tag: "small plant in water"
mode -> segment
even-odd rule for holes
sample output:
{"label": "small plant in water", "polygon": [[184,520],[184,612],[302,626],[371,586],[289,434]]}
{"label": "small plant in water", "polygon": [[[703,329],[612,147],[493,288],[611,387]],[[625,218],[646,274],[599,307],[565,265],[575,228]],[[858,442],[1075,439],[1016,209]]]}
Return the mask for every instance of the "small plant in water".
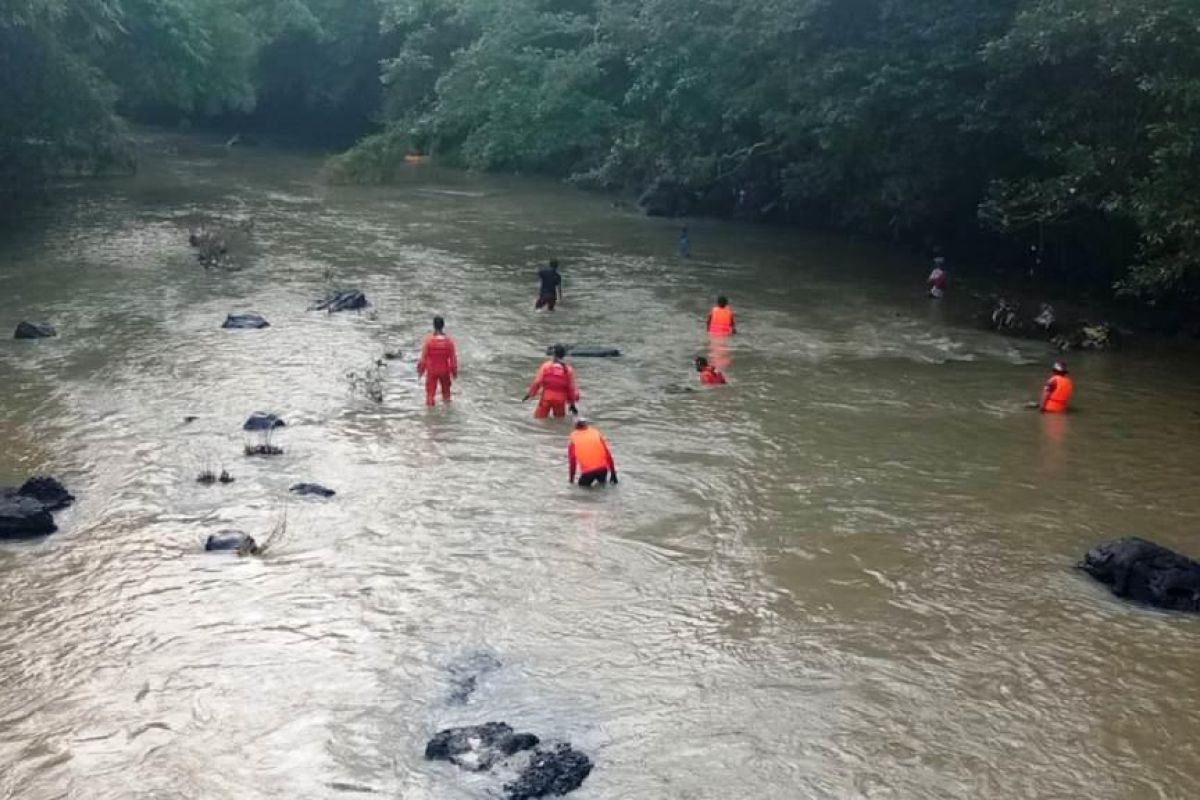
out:
{"label": "small plant in water", "polygon": [[262,431],[261,436],[261,442],[257,444],[246,443],[244,447],[245,456],[271,456],[282,455],[284,451],[281,447],[276,446],[271,443],[274,428],[267,428]]}
{"label": "small plant in water", "polygon": [[261,544],[250,537],[237,549],[237,556],[260,556],[265,554],[269,548],[286,536],[287,526],[286,508],[263,540]]}
{"label": "small plant in water", "polygon": [[211,485],[218,482],[225,484],[232,483],[235,479],[230,475],[226,469],[221,468],[219,472],[210,464],[205,464],[195,480],[202,485]]}
{"label": "small plant in water", "polygon": [[352,393],[359,394],[376,403],[382,403],[384,399],[384,383],[385,377],[384,368],[385,362],[377,359],[370,367],[362,371],[352,371],[346,374],[346,378],[350,386]]}

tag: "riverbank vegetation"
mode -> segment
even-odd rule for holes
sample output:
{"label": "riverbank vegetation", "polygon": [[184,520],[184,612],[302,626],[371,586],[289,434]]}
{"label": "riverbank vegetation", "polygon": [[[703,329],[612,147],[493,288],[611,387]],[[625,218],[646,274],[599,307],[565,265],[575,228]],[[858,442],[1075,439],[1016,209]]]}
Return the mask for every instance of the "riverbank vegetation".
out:
{"label": "riverbank vegetation", "polygon": [[110,165],[123,158],[120,118],[301,129],[336,145],[360,141],[329,164],[333,180],[387,182],[418,152],[469,168],[542,173],[605,189],[655,190],[655,203],[669,213],[727,216],[860,233],[948,251],[985,248],[1008,265],[1136,297],[1165,318],[1196,320],[1200,303],[1200,4],[1193,0],[657,0],[72,0],[9,0],[0,20],[0,67],[9,78],[0,90],[7,111],[0,119],[0,180],[70,164]]}

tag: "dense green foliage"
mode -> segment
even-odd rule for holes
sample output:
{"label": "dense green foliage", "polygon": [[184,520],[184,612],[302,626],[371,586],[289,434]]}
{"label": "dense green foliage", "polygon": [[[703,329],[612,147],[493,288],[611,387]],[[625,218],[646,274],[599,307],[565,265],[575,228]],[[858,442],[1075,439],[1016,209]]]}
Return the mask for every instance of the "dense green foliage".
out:
{"label": "dense green foliage", "polygon": [[989,241],[989,252],[1100,282],[1156,303],[1200,308],[1200,2],[1193,0],[398,0],[0,0],[0,66],[10,78],[0,85],[0,170],[23,160],[113,161],[121,135],[115,112],[148,120],[245,118],[359,144],[329,164],[335,180],[390,181],[413,151],[477,169],[539,172],[607,188],[669,187],[674,210],[862,232],[923,245]]}

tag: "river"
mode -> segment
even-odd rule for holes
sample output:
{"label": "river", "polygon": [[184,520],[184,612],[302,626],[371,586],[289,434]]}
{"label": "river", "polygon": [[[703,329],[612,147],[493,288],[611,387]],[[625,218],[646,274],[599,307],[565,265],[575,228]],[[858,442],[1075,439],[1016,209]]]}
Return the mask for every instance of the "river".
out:
{"label": "river", "polygon": [[[414,167],[397,187],[324,186],[316,156],[161,135],[142,135],[143,166],[136,178],[71,185],[0,243],[1,328],[28,317],[55,323],[58,339],[0,343],[0,486],[40,471],[58,475],[79,498],[47,539],[0,545],[0,796],[25,800],[131,798],[485,798],[487,781],[421,758],[425,740],[440,727],[499,719],[585,750],[597,766],[575,798],[1184,798],[1200,796],[1200,620],[1126,606],[1070,567],[1093,542],[1134,532],[1199,556],[1200,371],[1194,354],[1167,345],[1071,358],[1078,414],[1049,418],[1029,411],[1052,356],[1045,346],[980,332],[919,294],[927,265],[877,247],[731,223],[693,222],[691,261],[674,257],[677,226],[552,183]],[[566,484],[566,423],[535,421],[520,399],[549,342],[620,346],[625,358],[575,361],[586,413],[612,442],[621,486],[587,493]],[[244,270],[205,272],[186,245],[187,220],[206,214],[254,218],[253,251]],[[452,406],[426,411],[415,373],[415,351],[435,312],[458,342],[462,372]],[[722,291],[738,312],[740,334],[722,352],[731,386],[697,393],[690,358],[709,351],[702,317]],[[201,552],[208,533],[236,527],[260,537],[284,521],[287,529],[262,559]],[[280,458],[244,458],[241,422],[256,409],[283,414]],[[476,652],[501,661],[464,705],[447,702],[450,668]],[[566,299],[555,314],[532,312],[535,267],[550,256],[562,260]],[[329,315],[305,309],[331,283],[364,289],[371,311]],[[384,367],[382,404],[357,393],[345,376],[397,348],[404,356]],[[257,310],[273,324],[263,331],[221,331],[226,313]],[[306,479],[338,490],[329,501],[292,497],[287,487]],[[205,488],[193,480],[203,467],[226,467],[237,482]]]}

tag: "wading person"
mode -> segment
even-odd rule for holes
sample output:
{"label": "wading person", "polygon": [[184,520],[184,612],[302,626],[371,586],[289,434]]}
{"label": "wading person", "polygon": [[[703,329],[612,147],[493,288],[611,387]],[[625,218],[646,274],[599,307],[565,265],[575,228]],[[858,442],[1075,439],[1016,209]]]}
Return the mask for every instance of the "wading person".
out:
{"label": "wading person", "polygon": [[608,483],[610,479],[613,485],[619,484],[614,460],[607,442],[598,430],[594,428],[583,418],[578,418],[570,438],[568,448],[569,482],[575,483],[577,469],[579,473],[578,485],[585,488],[597,483],[603,485]]}
{"label": "wading person", "polygon": [[568,408],[573,414],[577,413],[575,405],[579,399],[580,395],[575,382],[574,369],[563,361],[566,353],[565,347],[561,345],[554,345],[552,359],[542,364],[539,368],[522,402],[541,393],[541,397],[534,413],[534,418],[543,419],[551,415],[557,418],[563,418]]}
{"label": "wading person", "polygon": [[944,268],[945,260],[941,255],[934,258],[934,267],[927,280],[929,298],[939,299],[943,297],[947,288],[948,277]]}
{"label": "wading person", "polygon": [[701,356],[695,357],[695,366],[699,376],[702,385],[725,385],[727,382],[723,374],[714,367],[710,365],[708,359]]}
{"label": "wading person", "polygon": [[726,336],[736,334],[736,326],[733,311],[726,296],[722,295],[716,299],[716,304],[710,311],[707,318],[707,330],[709,334],[717,336]]}
{"label": "wading person", "polygon": [[1052,373],[1043,388],[1042,395],[1039,405],[1041,413],[1062,413],[1067,411],[1070,399],[1073,393],[1073,382],[1069,375],[1065,363],[1057,360],[1052,366]]}
{"label": "wading person", "polygon": [[451,399],[451,381],[457,377],[458,369],[455,344],[452,338],[444,333],[444,318],[436,315],[433,319],[433,332],[425,337],[417,367],[417,377],[426,376],[426,406],[434,406],[437,387],[440,383],[443,402],[448,403]]}
{"label": "wading person", "polygon": [[562,278],[558,270],[559,265],[557,259],[551,259],[547,267],[540,270],[538,276],[540,284],[538,297],[535,302],[535,310],[545,308],[549,311],[553,311],[558,303],[562,298]]}
{"label": "wading person", "polygon": [[689,258],[691,251],[689,229],[686,225],[681,228],[678,244],[678,255],[682,258]]}

